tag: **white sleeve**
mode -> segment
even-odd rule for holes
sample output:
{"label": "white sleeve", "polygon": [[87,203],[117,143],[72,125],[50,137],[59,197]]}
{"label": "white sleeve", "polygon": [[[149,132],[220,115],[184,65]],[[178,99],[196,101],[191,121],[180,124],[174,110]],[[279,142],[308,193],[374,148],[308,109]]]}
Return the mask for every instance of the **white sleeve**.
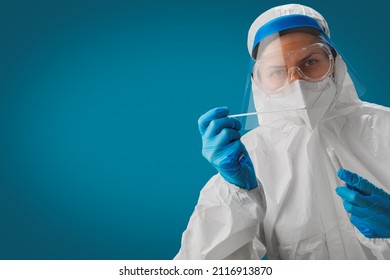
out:
{"label": "white sleeve", "polygon": [[261,225],[265,215],[266,207],[266,203],[263,188],[260,183],[258,187],[249,191],[240,188],[227,182],[218,174],[211,178],[202,190],[197,204],[186,229],[182,236],[181,249],[175,257],[175,260],[184,259],[261,259],[266,253],[266,249],[259,239],[260,231],[262,230]]}
{"label": "white sleeve", "polygon": [[360,243],[370,249],[375,257],[380,260],[390,260],[390,238],[367,238],[356,228],[354,228],[355,232]]}

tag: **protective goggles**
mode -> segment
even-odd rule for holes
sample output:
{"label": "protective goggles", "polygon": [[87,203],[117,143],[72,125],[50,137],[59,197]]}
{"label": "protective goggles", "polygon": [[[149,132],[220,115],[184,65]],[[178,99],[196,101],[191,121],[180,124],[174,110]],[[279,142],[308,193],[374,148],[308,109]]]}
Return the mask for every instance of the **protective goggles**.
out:
{"label": "protective goggles", "polygon": [[295,49],[294,45],[284,45],[282,49],[278,44],[266,49],[262,53],[258,53],[252,70],[252,77],[254,82],[263,90],[269,92],[277,92],[285,87],[295,80],[302,79],[311,82],[318,82],[323,80],[330,76],[333,72],[334,64],[334,57],[330,47],[326,43],[319,42]]}

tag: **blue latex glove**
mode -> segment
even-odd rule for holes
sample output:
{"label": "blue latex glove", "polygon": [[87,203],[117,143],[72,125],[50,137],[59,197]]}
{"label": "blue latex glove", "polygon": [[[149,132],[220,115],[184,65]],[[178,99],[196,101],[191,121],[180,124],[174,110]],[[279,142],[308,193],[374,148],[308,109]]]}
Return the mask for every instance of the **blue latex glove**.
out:
{"label": "blue latex glove", "polygon": [[202,154],[217,170],[225,180],[241,188],[249,190],[257,187],[257,182],[252,162],[244,146],[240,140],[240,136],[241,123],[237,120],[233,118],[228,118],[229,110],[227,107],[219,107],[209,111],[200,117],[198,121],[199,129],[202,139]]}
{"label": "blue latex glove", "polygon": [[390,238],[390,195],[367,180],[361,177],[356,174],[344,169],[340,169],[337,174],[339,178],[345,182],[346,186],[336,188],[336,192],[344,201],[344,206],[347,212],[351,214],[350,219],[351,223],[367,238]]}

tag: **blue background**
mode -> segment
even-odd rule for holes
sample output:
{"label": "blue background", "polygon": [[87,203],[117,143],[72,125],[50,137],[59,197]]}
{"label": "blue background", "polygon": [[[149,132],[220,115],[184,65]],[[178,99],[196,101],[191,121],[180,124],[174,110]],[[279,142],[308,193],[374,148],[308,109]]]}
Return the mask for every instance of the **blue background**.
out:
{"label": "blue background", "polygon": [[[240,111],[249,59],[246,47],[247,29],[259,14],[272,6],[289,2],[250,0],[231,1],[225,0],[158,1],[124,0],[91,0],[29,1],[1,1],[0,8],[0,214],[0,259],[172,259],[179,249],[181,236],[196,203],[200,189],[215,172],[201,155],[201,143],[197,128],[197,119],[203,113],[214,106],[228,105],[233,113]],[[361,99],[390,106],[388,83],[388,8],[374,0],[361,5],[347,0],[334,1],[300,1],[321,12],[329,22],[332,38],[365,83],[368,92]]]}

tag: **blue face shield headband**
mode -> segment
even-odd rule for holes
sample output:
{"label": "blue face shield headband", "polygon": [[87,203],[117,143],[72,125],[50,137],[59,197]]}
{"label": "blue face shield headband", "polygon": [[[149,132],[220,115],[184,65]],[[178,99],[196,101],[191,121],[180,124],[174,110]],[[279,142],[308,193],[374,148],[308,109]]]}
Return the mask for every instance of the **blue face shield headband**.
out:
{"label": "blue face shield headband", "polygon": [[252,52],[261,41],[267,37],[271,35],[285,30],[294,28],[305,27],[314,28],[320,31],[322,35],[326,38],[329,43],[330,41],[327,36],[323,31],[323,30],[317,22],[317,21],[310,17],[303,15],[288,15],[282,17],[276,18],[270,21],[264,25],[257,31],[252,48]]}

